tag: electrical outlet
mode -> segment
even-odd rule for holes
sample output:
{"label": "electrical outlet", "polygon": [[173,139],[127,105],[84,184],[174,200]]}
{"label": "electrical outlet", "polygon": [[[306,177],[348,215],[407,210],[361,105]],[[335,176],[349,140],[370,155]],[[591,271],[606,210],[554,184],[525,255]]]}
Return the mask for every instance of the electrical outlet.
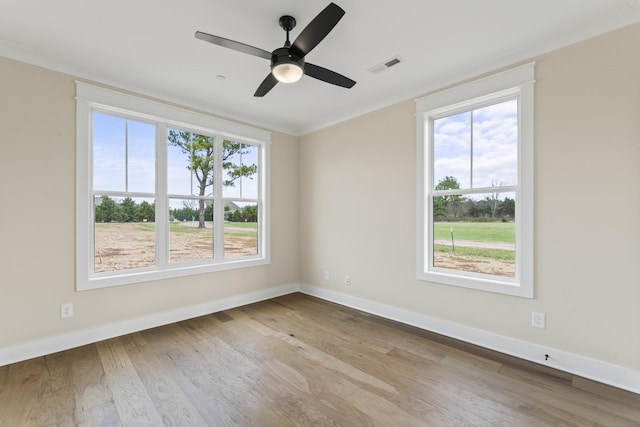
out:
{"label": "electrical outlet", "polygon": [[68,303],[66,304],[61,304],[60,309],[60,317],[63,318],[69,318],[73,316],[73,305],[72,303]]}
{"label": "electrical outlet", "polygon": [[323,276],[326,281],[330,280],[330,274],[328,270],[325,270]]}
{"label": "electrical outlet", "polygon": [[546,317],[544,313],[534,312],[532,312],[531,322],[531,326],[544,329],[545,327],[545,323]]}
{"label": "electrical outlet", "polygon": [[351,279],[349,275],[346,275],[344,281],[345,285],[350,285],[351,283]]}

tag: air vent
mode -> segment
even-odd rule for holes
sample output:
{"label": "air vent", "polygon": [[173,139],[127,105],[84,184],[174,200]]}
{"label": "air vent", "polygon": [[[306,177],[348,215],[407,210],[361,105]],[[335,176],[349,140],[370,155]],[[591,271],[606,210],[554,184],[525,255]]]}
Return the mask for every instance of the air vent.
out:
{"label": "air vent", "polygon": [[401,57],[395,56],[383,62],[368,69],[369,72],[373,74],[378,74],[402,62],[402,61]]}

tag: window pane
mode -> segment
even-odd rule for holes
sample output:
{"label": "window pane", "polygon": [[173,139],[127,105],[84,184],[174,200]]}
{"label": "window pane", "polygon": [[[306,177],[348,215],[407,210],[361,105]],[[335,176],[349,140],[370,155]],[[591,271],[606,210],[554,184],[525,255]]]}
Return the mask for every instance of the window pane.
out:
{"label": "window pane", "polygon": [[251,145],[225,140],[223,146],[223,197],[250,198],[258,198],[258,147]]}
{"label": "window pane", "polygon": [[170,262],[174,263],[195,260],[211,259],[214,255],[213,236],[213,204],[211,200],[176,199],[170,199],[169,253]]}
{"label": "window pane", "polygon": [[473,117],[473,187],[478,188],[517,184],[517,146],[518,142],[517,99],[474,110]]}
{"label": "window pane", "polygon": [[434,188],[447,177],[453,176],[457,178],[460,188],[470,188],[471,182],[471,126],[470,124],[471,116],[470,112],[466,112],[434,120],[433,125],[433,178]]}
{"label": "window pane", "polygon": [[117,271],[151,266],[155,265],[155,200],[150,198],[126,198],[122,199],[99,195],[94,197],[94,253],[95,257],[94,266],[94,272]]}
{"label": "window pane", "polygon": [[256,204],[237,201],[227,201],[225,204],[225,218],[224,241],[225,259],[235,258],[258,255],[258,207]]}
{"label": "window pane", "polygon": [[133,121],[129,120],[127,124],[128,138],[127,150],[128,160],[128,186],[127,191],[132,192],[155,193],[155,126],[150,124]]}
{"label": "window pane", "polygon": [[[433,227],[433,267],[515,278],[515,194],[496,192],[463,196],[444,196],[434,197],[432,218],[434,218]],[[457,205],[457,218],[453,213],[453,205]]]}
{"label": "window pane", "polygon": [[155,126],[148,124],[95,112],[93,112],[93,189],[98,190],[122,191],[155,193]]}
{"label": "window pane", "polygon": [[100,113],[93,112],[93,188],[98,190],[125,191],[126,187],[126,119],[112,116]]}
{"label": "window pane", "polygon": [[186,195],[211,196],[213,192],[214,162],[214,137],[173,129],[168,130],[167,164],[168,168],[167,175],[169,194]]}

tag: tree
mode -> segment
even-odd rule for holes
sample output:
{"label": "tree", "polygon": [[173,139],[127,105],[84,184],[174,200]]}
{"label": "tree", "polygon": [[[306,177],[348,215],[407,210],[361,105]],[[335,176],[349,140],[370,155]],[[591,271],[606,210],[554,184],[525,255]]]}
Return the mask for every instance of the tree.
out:
{"label": "tree", "polygon": [[[212,186],[213,182],[214,154],[214,138],[197,134],[190,132],[174,130],[169,131],[168,141],[172,145],[180,148],[183,154],[188,154],[188,164],[187,168],[197,180],[198,190],[199,197],[205,196],[208,187]],[[203,199],[199,199],[199,228],[205,228],[205,204]]]}
{"label": "tree", "polygon": [[186,200],[182,202],[183,206],[182,208],[173,209],[170,216],[180,221],[193,221],[196,216],[198,215],[198,211],[197,207],[198,203],[194,200]]}
{"label": "tree", "polygon": [[135,219],[135,212],[136,204],[134,200],[129,197],[125,197],[120,204],[122,209],[123,217],[124,222],[133,222]]}
{"label": "tree", "polygon": [[485,197],[490,206],[491,218],[495,218],[497,212],[499,201],[499,197],[500,193],[497,188],[502,186],[502,182],[498,183],[492,180],[492,188],[495,190],[490,194],[492,195]]}
{"label": "tree", "polygon": [[107,196],[103,196],[101,199],[100,204],[95,207],[95,221],[100,222],[121,222],[124,217],[124,213],[122,207],[118,204],[114,200]]}
{"label": "tree", "polygon": [[135,217],[136,221],[144,221],[155,222],[155,204],[150,204],[146,201],[142,201],[136,208],[135,213]]}
{"label": "tree", "polygon": [[247,205],[243,210],[243,216],[245,221],[250,222],[257,222],[258,213],[258,209],[257,205]]}
{"label": "tree", "polygon": [[503,217],[507,216],[511,218],[515,218],[515,200],[508,197],[505,197],[504,201],[501,204],[500,209],[500,213]]}
{"label": "tree", "polygon": [[[179,147],[183,154],[188,154],[188,164],[187,168],[197,180],[198,194],[201,198],[207,195],[207,189],[213,185],[214,155],[214,138],[190,132],[175,130],[169,130],[168,142],[173,146]],[[234,163],[233,159],[237,154],[248,154],[247,145],[226,140],[223,143],[222,163],[227,179],[223,182],[223,186],[234,186],[236,180],[242,177],[252,177],[257,171],[257,164],[247,165]],[[198,205],[199,228],[205,228],[205,213],[206,205],[204,199],[200,199]]]}
{"label": "tree", "polygon": [[239,178],[244,177],[252,179],[253,175],[255,175],[257,171],[257,164],[235,164],[232,160],[234,156],[247,154],[250,151],[246,149],[248,145],[226,140],[223,143],[223,153],[222,158],[223,166],[223,170],[227,172],[227,178],[223,184],[226,187],[232,187]]}
{"label": "tree", "polygon": [[[457,195],[447,195],[445,196],[435,196],[433,199],[433,214],[435,218],[443,218],[448,219],[450,214],[454,217],[457,217],[460,209],[460,204],[464,201],[464,197]],[[456,178],[452,176],[446,176],[438,182],[435,188],[436,191],[446,190],[459,189],[460,185]]]}

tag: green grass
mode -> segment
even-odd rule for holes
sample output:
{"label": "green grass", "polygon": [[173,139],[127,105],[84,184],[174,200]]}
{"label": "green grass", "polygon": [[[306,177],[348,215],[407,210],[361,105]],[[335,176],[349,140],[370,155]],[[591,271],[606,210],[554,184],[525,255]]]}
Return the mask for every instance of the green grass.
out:
{"label": "green grass", "polygon": [[[225,223],[225,230],[224,232],[225,236],[246,237],[256,237],[257,231],[257,223],[246,222],[233,222],[229,223]],[[193,226],[175,222],[170,224],[170,232],[174,233],[191,234],[205,234],[211,232],[211,223],[206,223],[207,228],[203,230]]]}
{"label": "green grass", "polygon": [[246,229],[257,230],[257,222],[226,222],[225,224],[225,228],[241,228]]}
{"label": "green grass", "polygon": [[434,240],[451,240],[451,230],[453,227],[454,240],[464,240],[482,242],[492,242],[515,243],[515,222],[434,222]]}
{"label": "green grass", "polygon": [[473,248],[465,247],[456,247],[454,252],[450,246],[438,245],[434,245],[434,251],[439,252],[452,252],[457,255],[466,256],[488,258],[505,261],[515,261],[515,251],[502,250],[498,249]]}
{"label": "green grass", "polygon": [[155,232],[155,223],[151,223],[147,222],[148,223],[136,223],[136,224],[140,230],[145,231]]}
{"label": "green grass", "polygon": [[257,222],[229,222],[225,224],[225,236],[246,237],[251,237],[255,238],[257,235]]}
{"label": "green grass", "polygon": [[189,234],[193,235],[202,234],[210,234],[211,228],[211,223],[205,225],[208,226],[204,229],[200,229],[196,226],[188,225],[183,224],[179,222],[170,222],[169,229],[170,233]]}
{"label": "green grass", "polygon": [[125,227],[135,228],[142,231],[155,232],[155,222],[149,222],[145,223],[141,222],[131,222],[129,223],[95,223],[95,229],[105,229],[112,226]]}

